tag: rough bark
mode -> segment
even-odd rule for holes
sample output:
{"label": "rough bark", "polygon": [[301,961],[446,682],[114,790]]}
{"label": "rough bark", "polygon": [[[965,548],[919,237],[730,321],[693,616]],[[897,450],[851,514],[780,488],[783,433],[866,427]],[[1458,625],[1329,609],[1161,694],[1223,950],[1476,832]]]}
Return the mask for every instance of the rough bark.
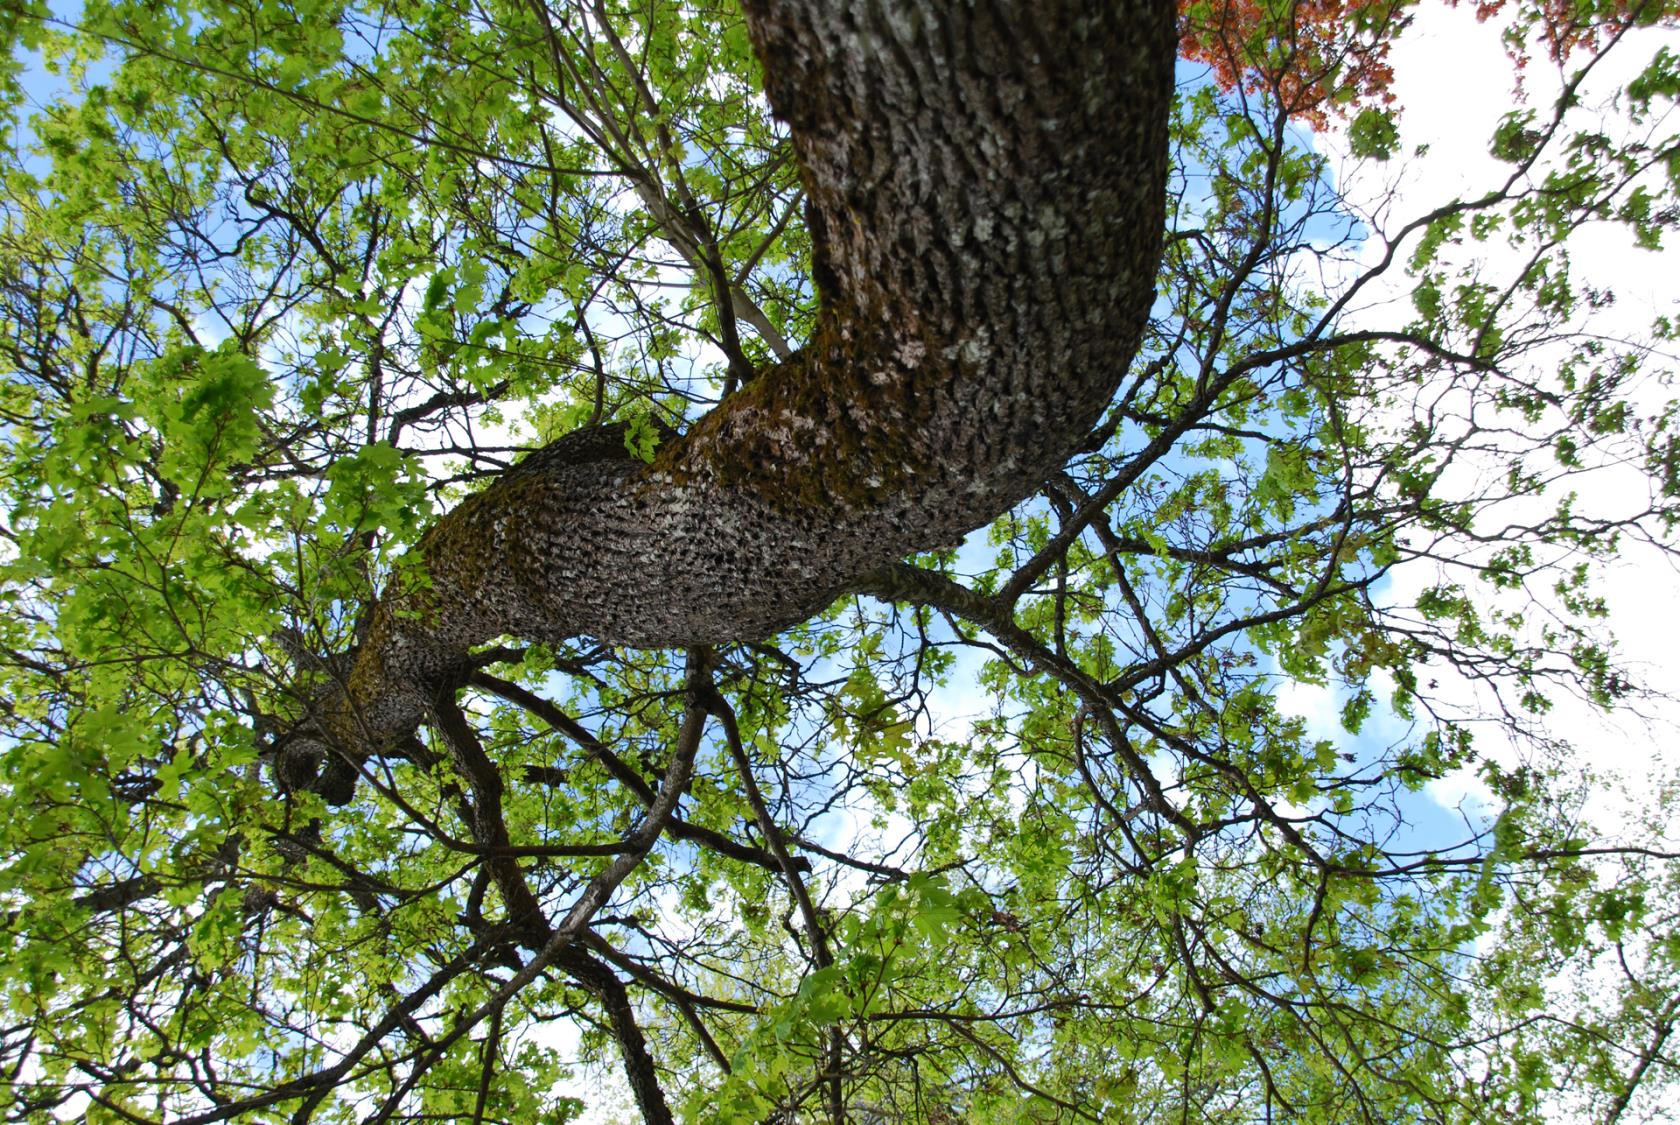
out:
{"label": "rough bark", "polygon": [[1161,238],[1174,38],[1172,4],[1166,0],[987,0],[908,4],[815,0],[752,0],[747,14],[774,112],[789,124],[805,190],[822,306],[816,335],[792,361],[769,370],[662,448],[651,466],[608,455],[612,444],[583,442],[520,468],[444,517],[420,543],[431,587],[401,586],[382,599],[342,697],[324,718],[334,741],[368,747],[413,728],[436,684],[454,676],[468,647],[506,633],[549,643],[583,634],[630,646],[692,646],[757,638],[810,616],[874,569],[912,551],[950,545],[1025,497],[1064,462],[1098,419],[1138,342],[1150,302]]}

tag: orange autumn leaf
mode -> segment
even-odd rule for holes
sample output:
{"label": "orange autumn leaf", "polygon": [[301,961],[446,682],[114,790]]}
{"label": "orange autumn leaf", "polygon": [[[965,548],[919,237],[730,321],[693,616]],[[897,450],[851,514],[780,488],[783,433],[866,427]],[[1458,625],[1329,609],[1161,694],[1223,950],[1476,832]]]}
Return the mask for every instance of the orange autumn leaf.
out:
{"label": "orange autumn leaf", "polygon": [[[1361,108],[1391,104],[1393,72],[1388,60],[1390,44],[1408,22],[1415,0],[1179,0],[1182,58],[1207,64],[1220,88],[1269,93],[1293,116],[1321,129],[1332,115],[1348,117]],[[1484,22],[1498,15],[1511,20],[1506,36],[1517,78],[1536,52],[1560,64],[1578,50],[1594,50],[1630,26],[1680,24],[1680,0],[1473,0],[1477,17]],[[1445,0],[1456,8],[1461,0]]]}
{"label": "orange autumn leaf", "polygon": [[1332,112],[1345,116],[1350,108],[1391,102],[1392,69],[1388,61],[1390,43],[1408,19],[1404,12],[1412,0],[1180,0],[1181,57],[1207,64],[1220,88],[1270,93],[1294,116],[1322,128]]}

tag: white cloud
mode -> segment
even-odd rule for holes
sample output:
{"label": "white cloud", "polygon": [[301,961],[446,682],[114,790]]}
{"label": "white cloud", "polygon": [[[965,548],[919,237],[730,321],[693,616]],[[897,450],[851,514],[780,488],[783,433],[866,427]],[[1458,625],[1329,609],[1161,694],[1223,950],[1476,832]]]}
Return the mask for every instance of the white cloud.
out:
{"label": "white cloud", "polygon": [[[1514,91],[1514,72],[1497,24],[1477,22],[1471,6],[1424,5],[1392,51],[1401,141],[1394,161],[1378,165],[1351,160],[1345,134],[1334,131],[1318,138],[1332,160],[1340,188],[1377,230],[1389,229],[1452,199],[1479,195],[1511,173],[1488,152],[1488,139],[1505,112],[1530,107],[1545,117],[1564,81],[1563,69],[1550,65],[1541,50],[1526,68],[1524,101]],[[1672,633],[1680,623],[1680,599],[1672,562],[1659,551],[1633,544],[1603,586],[1620,655],[1652,688],[1669,691],[1680,677],[1680,663],[1672,654]],[[1646,334],[1655,313],[1674,312],[1679,294],[1661,256],[1637,247],[1621,229],[1602,224],[1583,229],[1571,249],[1574,279],[1581,284],[1615,289],[1617,304],[1591,313],[1593,331],[1622,340]],[[1608,717],[1583,701],[1563,697],[1546,718],[1546,735],[1574,744],[1583,765],[1633,778],[1654,769],[1662,748],[1680,728],[1680,709],[1671,701],[1644,699],[1636,711]],[[1582,107],[1609,106],[1614,94],[1664,44],[1680,47],[1680,34],[1650,30],[1622,45],[1591,73],[1581,88]],[[1622,511],[1645,498],[1640,473],[1608,466],[1571,484],[1580,492],[1582,511]],[[1411,278],[1394,268],[1374,288],[1355,322],[1392,326],[1397,312],[1408,315]],[[1446,809],[1485,807],[1492,796],[1472,771],[1433,782],[1426,792]],[[1307,716],[1316,728],[1326,724],[1335,699],[1326,692],[1293,685],[1280,700],[1289,711]],[[1415,564],[1397,571],[1386,596],[1399,606],[1437,579],[1430,566]],[[1484,269],[1511,278],[1521,269],[1522,252],[1490,240],[1473,248]],[[1457,483],[1489,478],[1492,458],[1467,463]],[[1456,689],[1443,677],[1471,714],[1480,706],[1468,684]],[[1525,500],[1500,509],[1499,518],[1518,518],[1534,506]],[[1599,116],[1605,131],[1630,128],[1608,108]],[[1600,798],[1594,811],[1611,825],[1622,813]],[[1361,250],[1364,265],[1380,257],[1383,243],[1373,238]],[[1554,353],[1533,355],[1534,363],[1556,362]],[[1649,400],[1668,388],[1650,388]]]}

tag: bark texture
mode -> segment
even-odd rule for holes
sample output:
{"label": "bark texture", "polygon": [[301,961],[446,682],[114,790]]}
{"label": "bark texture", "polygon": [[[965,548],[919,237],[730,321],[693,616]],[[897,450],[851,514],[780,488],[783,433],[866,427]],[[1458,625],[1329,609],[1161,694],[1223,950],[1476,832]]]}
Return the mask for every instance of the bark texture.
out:
{"label": "bark texture", "polygon": [[382,743],[415,726],[435,685],[453,675],[468,647],[505,633],[548,642],[584,634],[631,646],[690,646],[758,638],[813,614],[872,570],[911,551],[950,545],[1024,498],[1062,464],[1101,415],[1138,342],[1151,300],[1162,231],[1175,12],[1171,0],[953,0],[901,4],[888,0],[751,0],[747,13],[774,112],[789,123],[806,193],[823,311],[814,338],[789,362],[769,370],[664,447],[651,466],[612,456],[612,443],[583,441],[539,456],[444,517],[420,544],[432,586],[393,590],[381,602],[343,694],[324,724],[339,745]]}

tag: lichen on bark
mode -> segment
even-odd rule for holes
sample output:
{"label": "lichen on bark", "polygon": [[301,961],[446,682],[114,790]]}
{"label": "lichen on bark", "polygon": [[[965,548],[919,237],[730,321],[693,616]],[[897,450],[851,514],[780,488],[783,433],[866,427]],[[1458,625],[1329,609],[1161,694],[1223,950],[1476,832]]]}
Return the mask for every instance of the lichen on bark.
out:
{"label": "lichen on bark", "polygon": [[871,571],[910,552],[951,544],[1024,498],[1067,459],[1098,420],[1142,333],[1160,249],[1174,37],[1173,5],[1160,0],[876,4],[838,0],[751,0],[746,13],[774,112],[788,123],[801,171],[821,303],[818,331],[796,356],[766,372],[664,446],[650,466],[625,458],[540,456],[443,517],[418,546],[431,580],[386,591],[343,693],[322,716],[327,735],[356,754],[413,729],[439,681],[456,673],[468,648],[505,633],[550,643],[583,634],[630,646],[683,646],[755,639],[812,615]]}

